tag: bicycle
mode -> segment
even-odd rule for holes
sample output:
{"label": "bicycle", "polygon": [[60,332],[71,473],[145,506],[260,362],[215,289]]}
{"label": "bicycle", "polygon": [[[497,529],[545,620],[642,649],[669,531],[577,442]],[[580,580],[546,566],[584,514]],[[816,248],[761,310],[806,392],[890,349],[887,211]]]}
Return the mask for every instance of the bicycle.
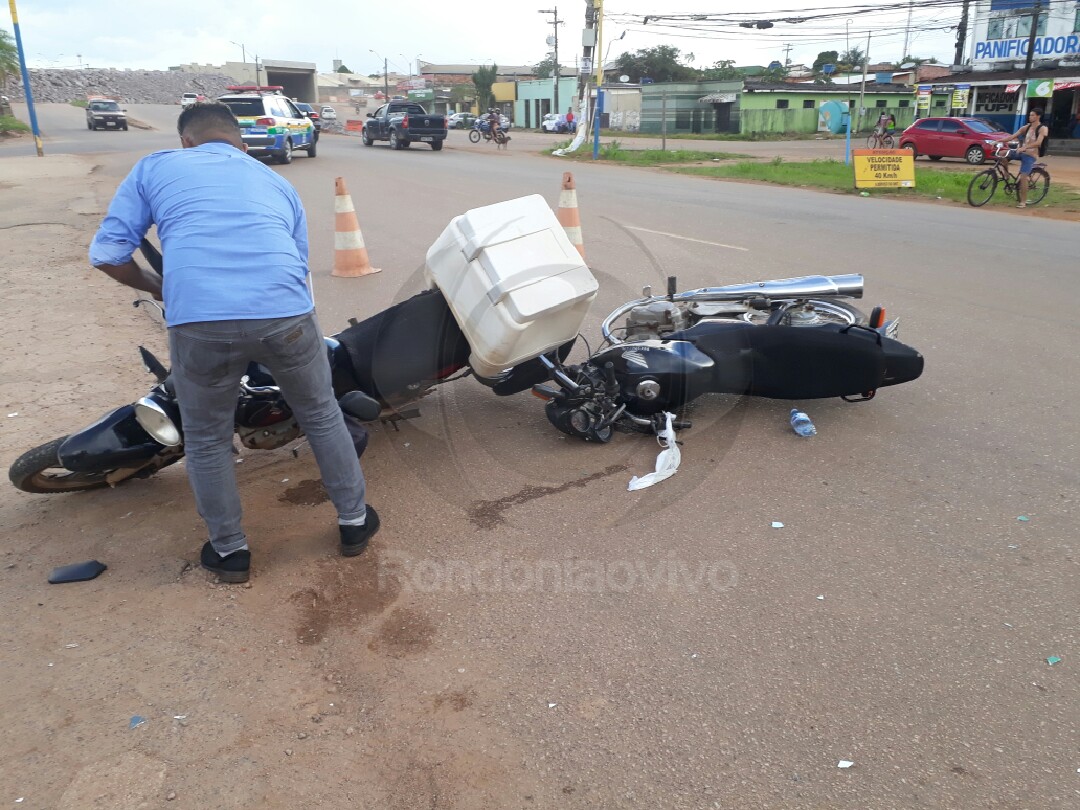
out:
{"label": "bicycle", "polygon": [[[979,207],[987,203],[995,194],[999,183],[1003,184],[1005,194],[1010,195],[1018,192],[1020,175],[1018,170],[1016,175],[1009,171],[1007,162],[1001,159],[1009,147],[998,144],[994,151],[995,165],[980,172],[972,178],[967,191],[967,199],[970,205]],[[1030,173],[1026,204],[1033,205],[1038,203],[1046,197],[1050,184],[1050,176],[1046,169],[1046,163],[1037,162]]]}
{"label": "bicycle", "polygon": [[867,147],[871,149],[891,149],[895,147],[895,140],[892,133],[888,133],[880,134],[876,132],[870,135],[867,140]]}

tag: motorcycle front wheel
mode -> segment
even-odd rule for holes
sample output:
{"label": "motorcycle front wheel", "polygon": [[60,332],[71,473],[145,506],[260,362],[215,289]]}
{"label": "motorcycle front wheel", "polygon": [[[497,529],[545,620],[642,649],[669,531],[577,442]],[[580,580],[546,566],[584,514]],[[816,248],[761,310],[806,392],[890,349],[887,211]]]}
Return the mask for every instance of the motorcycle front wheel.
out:
{"label": "motorcycle front wheel", "polygon": [[[9,467],[9,480],[19,490],[34,494],[44,494],[86,491],[110,486],[109,476],[117,471],[112,469],[89,472],[79,472],[68,470],[59,463],[58,450],[68,436],[64,436],[25,452]],[[116,480],[112,484],[118,484],[133,477],[145,477],[163,467],[179,461],[183,454],[179,453],[167,458],[155,457],[142,468],[128,473],[127,477]]]}
{"label": "motorcycle front wheel", "polygon": [[[844,326],[864,325],[869,321],[864,313],[853,306],[841,301],[833,300],[812,299],[805,302],[806,306],[792,308],[783,315],[779,325],[799,327],[835,324]],[[742,320],[755,325],[764,325],[772,318],[773,312],[753,310],[742,315]]]}
{"label": "motorcycle front wheel", "polygon": [[29,450],[17,459],[9,468],[9,479],[16,488],[25,492],[37,494],[60,493],[95,489],[109,486],[106,478],[111,470],[89,473],[73,472],[61,466],[58,459],[58,450],[67,437],[64,436]]}
{"label": "motorcycle front wheel", "polygon": [[470,142],[475,143],[473,144],[480,142],[481,134],[478,130],[474,129],[470,131],[468,138],[469,137]]}

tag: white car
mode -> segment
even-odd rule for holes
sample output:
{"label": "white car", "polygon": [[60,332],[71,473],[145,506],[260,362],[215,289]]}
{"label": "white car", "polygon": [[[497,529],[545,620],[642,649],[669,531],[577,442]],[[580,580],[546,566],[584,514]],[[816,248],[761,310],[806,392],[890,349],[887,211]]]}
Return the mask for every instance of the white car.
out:
{"label": "white car", "polygon": [[325,105],[320,107],[320,113],[323,120],[337,120],[337,114],[335,108],[331,106]]}
{"label": "white car", "polygon": [[186,108],[206,99],[205,96],[201,94],[191,93],[183,93],[180,102],[182,108]]}

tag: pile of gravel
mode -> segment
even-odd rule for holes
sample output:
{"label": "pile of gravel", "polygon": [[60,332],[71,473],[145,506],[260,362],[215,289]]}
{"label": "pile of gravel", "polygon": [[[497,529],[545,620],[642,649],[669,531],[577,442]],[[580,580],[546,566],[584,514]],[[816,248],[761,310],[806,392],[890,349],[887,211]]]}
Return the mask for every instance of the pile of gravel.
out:
{"label": "pile of gravel", "polygon": [[[182,94],[186,92],[202,93],[211,99],[225,93],[228,85],[236,85],[236,80],[225,75],[170,71],[98,69],[69,70],[57,69],[29,69],[31,86],[35,101],[43,103],[61,103],[84,99],[89,95],[103,95],[123,103],[140,104],[178,104]],[[21,80],[17,75],[8,80],[4,93],[13,101],[24,101],[24,95]]]}

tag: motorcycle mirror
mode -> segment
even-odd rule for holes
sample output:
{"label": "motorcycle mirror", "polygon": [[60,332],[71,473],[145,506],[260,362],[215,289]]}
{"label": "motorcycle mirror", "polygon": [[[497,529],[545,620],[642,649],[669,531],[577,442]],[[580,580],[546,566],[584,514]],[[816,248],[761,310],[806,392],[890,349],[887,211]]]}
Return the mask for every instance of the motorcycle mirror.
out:
{"label": "motorcycle mirror", "polygon": [[675,276],[669,276],[667,279],[667,295],[669,300],[672,302],[677,291],[677,280]]}

